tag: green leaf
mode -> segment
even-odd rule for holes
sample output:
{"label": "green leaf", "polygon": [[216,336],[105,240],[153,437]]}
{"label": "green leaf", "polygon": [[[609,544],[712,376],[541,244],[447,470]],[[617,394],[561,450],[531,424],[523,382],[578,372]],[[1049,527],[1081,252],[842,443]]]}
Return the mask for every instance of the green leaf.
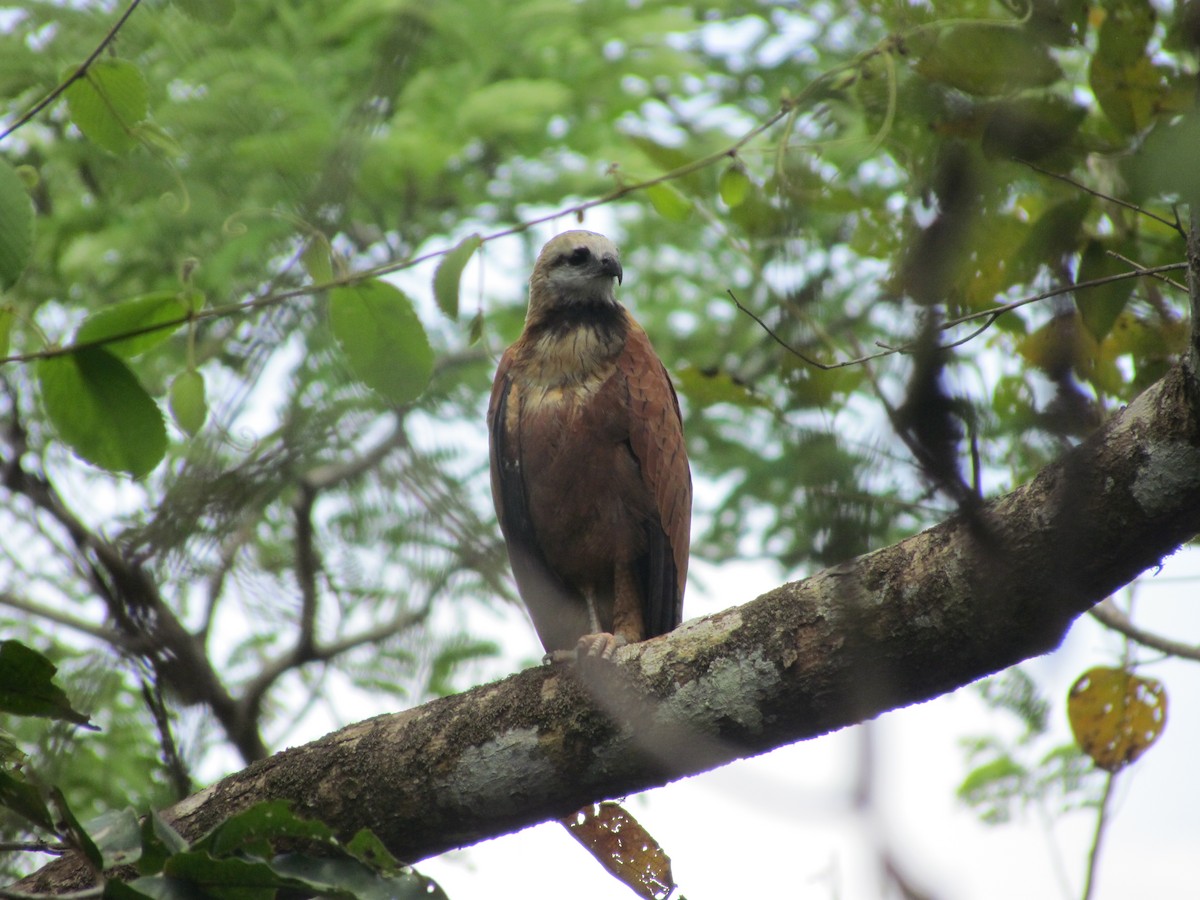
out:
{"label": "green leaf", "polygon": [[21,773],[0,771],[0,806],[13,812],[39,827],[48,831],[56,831],[53,818],[38,788],[26,780]]}
{"label": "green leaf", "polygon": [[138,144],[133,131],[134,126],[143,121],[148,113],[148,91],[146,83],[138,67],[128,61],[117,59],[103,59],[91,64],[83,77],[74,81],[65,92],[71,120],[89,140],[112,153],[126,153]]}
{"label": "green leaf", "polygon": [[474,345],[478,343],[482,340],[484,327],[484,319],[482,311],[478,311],[472,318],[468,330],[468,337],[469,345]]}
{"label": "green leaf", "polygon": [[672,185],[664,181],[648,186],[645,190],[646,195],[657,212],[665,218],[671,221],[684,221],[691,215],[692,205],[688,198]]}
{"label": "green leaf", "polygon": [[[146,900],[149,895],[136,890],[128,884],[118,879],[106,879],[102,896],[103,900]],[[194,900],[194,895],[190,895],[189,900]]]}
{"label": "green leaf", "polygon": [[432,377],[434,356],[424,329],[409,298],[394,285],[375,280],[331,290],[329,311],[331,327],[351,368],[360,380],[396,405],[408,403],[420,395]]}
{"label": "green leaf", "polygon": [[193,844],[193,849],[210,852],[214,855],[223,857],[252,845],[262,846],[266,843],[281,838],[312,840],[324,843],[334,841],[334,836],[328,826],[319,821],[301,818],[292,811],[289,803],[280,800],[261,802],[229,818]]}
{"label": "green leaf", "polygon": [[102,855],[104,868],[132,864],[138,861],[142,853],[142,834],[138,816],[130,807],[106,812],[88,821],[86,830]]}
{"label": "green leaf", "polygon": [[322,284],[332,281],[334,276],[332,254],[332,248],[328,240],[324,235],[320,234],[309,238],[301,255],[301,261],[313,282],[317,284]]}
{"label": "green leaf", "polygon": [[382,874],[353,859],[316,857],[305,854],[287,854],[274,859],[270,864],[272,869],[280,875],[301,882],[310,890],[326,895],[338,893],[351,896],[358,900],[446,900],[446,895],[435,882],[410,870],[404,870],[391,874]]}
{"label": "green leaf", "polygon": [[917,64],[917,71],[926,78],[979,96],[995,96],[1021,89],[1050,85],[1064,74],[1045,46],[1020,30],[982,25],[959,25],[940,34],[937,41]]}
{"label": "green leaf", "polygon": [[1104,19],[1100,26],[1096,55],[1115,65],[1130,65],[1143,56],[1154,30],[1156,14],[1149,0],[1122,0],[1118,2],[1103,4]]}
{"label": "green leaf", "polygon": [[90,835],[83,827],[60,790],[56,787],[50,789],[50,801],[57,814],[58,824],[62,831],[65,842],[83,854],[94,869],[98,871],[103,868],[103,856]]}
{"label": "green leaf", "polygon": [[10,733],[0,729],[0,769],[15,768],[21,765],[28,757],[20,748]]}
{"label": "green leaf", "polygon": [[1176,197],[1187,203],[1200,203],[1200,167],[1196,163],[1197,149],[1200,145],[1200,115],[1193,111],[1169,123],[1160,123],[1146,136],[1140,152],[1127,161],[1126,169],[1131,189],[1138,197],[1164,196]]}
{"label": "green leaf", "polygon": [[359,830],[349,842],[344,845],[344,849],[353,857],[378,871],[389,873],[400,870],[401,865],[372,830],[365,828]]}
{"label": "green leaf", "polygon": [[30,195],[19,175],[5,160],[0,159],[0,291],[9,288],[18,280],[29,260],[33,238],[34,209]]}
{"label": "green leaf", "polygon": [[137,861],[137,867],[140,874],[147,875],[161,872],[166,860],[174,854],[187,850],[189,845],[185,839],[166,822],[158,812],[152,810],[141,823],[141,853]]}
{"label": "green leaf", "polygon": [[984,130],[982,145],[986,154],[995,157],[1038,161],[1066,146],[1086,117],[1087,109],[1055,96],[1045,97],[1026,97],[998,103],[993,107]]}
{"label": "green leaf", "polygon": [[[272,900],[280,888],[303,886],[277,874],[264,862],[235,858],[216,858],[207,853],[190,850],[172,855],[164,865],[161,881],[165,881],[168,893],[156,893],[146,888],[161,876],[137,879],[131,884],[134,888],[155,897],[205,897],[223,900]],[[192,889],[186,894],[178,893],[169,886],[172,880],[186,883]]]}
{"label": "green leaf", "polygon": [[16,318],[15,311],[11,306],[0,306],[0,357],[6,357],[10,350],[12,329]]}
{"label": "green leaf", "polygon": [[571,91],[557,80],[538,78],[514,78],[490,83],[466,97],[462,102],[458,112],[460,126],[478,139],[545,132],[549,118],[568,109],[571,101]]}
{"label": "green leaf", "polygon": [[435,272],[433,283],[434,294],[439,307],[450,319],[456,319],[459,311],[459,296],[461,275],[468,261],[482,243],[481,237],[477,234],[472,234],[463,240],[443,257]]}
{"label": "green leaf", "polygon": [[184,148],[177,140],[153,121],[145,120],[134,126],[131,130],[133,136],[137,141],[156,148],[169,157],[176,158],[184,155]]}
{"label": "green leaf", "polygon": [[462,689],[453,684],[451,679],[461,664],[475,660],[499,657],[500,651],[499,645],[489,640],[474,640],[463,638],[450,640],[434,657],[431,664],[427,690],[431,696],[448,696]]}
{"label": "green leaf", "polygon": [[763,399],[753,394],[745,384],[735,380],[729,372],[716,369],[703,369],[693,366],[687,366],[676,372],[676,383],[680,392],[686,396],[689,401],[700,407],[708,407],[716,404],[727,403],[742,407],[767,406]]}
{"label": "green leaf", "polygon": [[169,408],[176,422],[182,430],[190,436],[194,436],[203,428],[207,415],[207,407],[204,377],[198,370],[187,370],[176,376],[171,383],[168,396]]}
{"label": "green leaf", "polygon": [[[117,303],[99,310],[88,317],[77,330],[73,343],[81,344],[105,341],[104,348],[111,353],[128,358],[136,356],[165,341],[179,326],[190,311],[188,300],[176,292],[167,291],[154,293]],[[123,335],[132,335],[127,338],[109,340]]]}
{"label": "green leaf", "polygon": [[48,658],[15,640],[0,641],[0,710],[17,715],[51,718],[86,726],[90,725],[89,718],[73,708],[65,692],[52,681],[58,669]]}
{"label": "green leaf", "polygon": [[204,23],[220,27],[226,26],[231,22],[236,10],[235,0],[174,0],[174,5],[191,18]]}
{"label": "green leaf", "polygon": [[1167,92],[1163,70],[1143,56],[1126,65],[1114,63],[1098,55],[1092,58],[1089,70],[1089,83],[1099,105],[1109,122],[1123,134],[1133,135],[1148,127],[1153,120]]}
{"label": "green leaf", "polygon": [[979,810],[985,821],[993,825],[1011,819],[1013,805],[1023,796],[1029,775],[1025,768],[1007,754],[1003,754],[977,767],[966,776],[957,791],[960,801]]}
{"label": "green leaf", "polygon": [[1043,210],[1026,234],[1015,259],[1015,271],[1032,278],[1042,265],[1053,266],[1064,256],[1075,251],[1084,221],[1094,202],[1090,196],[1080,196],[1051,205]]}
{"label": "green leaf", "polygon": [[82,458],[105,469],[141,477],[149,473],[166,454],[167,436],[161,411],[130,370],[120,359],[103,349],[89,348],[39,361],[35,370],[40,386],[43,406],[60,437]]}
{"label": "green leaf", "polygon": [[751,188],[751,182],[741,161],[736,161],[723,171],[718,180],[718,192],[723,202],[731,209],[741,205],[745,200]]}
{"label": "green leaf", "polygon": [[[1084,325],[1097,341],[1102,341],[1109,334],[1132,294],[1137,279],[1129,278],[1076,292],[1075,301]],[[1130,272],[1130,267],[1107,253],[1105,246],[1101,241],[1093,240],[1088,243],[1081,260],[1077,281],[1082,282]]]}

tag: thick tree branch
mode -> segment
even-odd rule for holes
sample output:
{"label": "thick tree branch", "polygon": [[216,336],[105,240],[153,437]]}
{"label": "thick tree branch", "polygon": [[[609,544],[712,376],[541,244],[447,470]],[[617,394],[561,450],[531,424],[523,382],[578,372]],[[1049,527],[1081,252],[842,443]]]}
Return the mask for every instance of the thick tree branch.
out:
{"label": "thick tree branch", "polygon": [[[751,602],[684,625],[662,638],[621,649],[612,667],[542,667],[401,713],[378,717],[261,761],[171,808],[167,815],[186,836],[197,836],[223,818],[262,799],[283,798],[347,836],[367,825],[400,857],[412,861],[569,813],[587,802],[643,790],[933,697],[1056,646],[1072,620],[1200,531],[1200,433],[1189,376],[1181,365],[1030,483],[983,505],[970,519],[957,516],[914,537],[774,590]],[[68,859],[54,862],[22,884],[24,889],[67,890],[87,883],[86,871]]]}

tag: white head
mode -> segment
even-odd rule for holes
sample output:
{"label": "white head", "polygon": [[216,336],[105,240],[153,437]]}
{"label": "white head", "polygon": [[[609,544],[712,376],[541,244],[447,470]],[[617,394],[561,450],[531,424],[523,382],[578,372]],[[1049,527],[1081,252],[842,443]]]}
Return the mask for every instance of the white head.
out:
{"label": "white head", "polygon": [[582,230],[573,230],[557,235],[542,248],[530,279],[530,315],[573,306],[617,306],[613,278],[620,284],[623,274],[619,253],[614,243],[602,234]]}

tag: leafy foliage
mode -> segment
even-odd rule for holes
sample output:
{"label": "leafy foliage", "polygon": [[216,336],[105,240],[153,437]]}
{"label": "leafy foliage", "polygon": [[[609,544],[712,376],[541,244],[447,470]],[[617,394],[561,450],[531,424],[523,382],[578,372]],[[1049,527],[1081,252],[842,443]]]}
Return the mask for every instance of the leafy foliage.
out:
{"label": "leafy foliage", "polygon": [[[97,697],[133,724],[102,739],[128,774],[196,708],[220,729],[174,754],[181,769],[224,739],[249,760],[284,742],[297,722],[279,696],[320,698],[331,677],[403,702],[451,690],[499,649],[469,632],[478,605],[511,599],[486,493],[482,412],[495,352],[521,328],[523,275],[546,232],[582,224],[612,232],[623,248],[624,294],[677,378],[700,495],[694,553],[712,560],[765,555],[796,571],[838,562],[935,521],[964,501],[947,483],[988,491],[1021,481],[1164,373],[1185,346],[1184,236],[1172,205],[1197,199],[1194,4],[1156,7],[1147,0],[838,4],[801,9],[723,0],[703,4],[462,0],[453,4],[178,2],[130,6],[121,20],[101,4],[28,3],[0,19],[0,100],[9,132],[0,139],[0,460],[5,472],[0,552],[0,615],[18,634],[111,673]],[[1032,762],[983,746],[993,773],[976,781],[999,800],[1075,770],[1053,751]],[[935,479],[897,433],[927,396],[939,400],[939,449],[955,479]],[[937,392],[913,391],[914,358],[936,358]],[[133,715],[143,675],[162,690],[163,709]],[[462,316],[464,298],[477,292],[477,315]]]}
{"label": "leafy foliage", "polygon": [[1051,744],[1048,714],[1050,708],[1029,676],[1018,667],[983,683],[980,689],[984,699],[991,707],[1015,716],[1023,730],[1014,741],[992,734],[967,739],[964,743],[972,768],[958,788],[959,799],[974,809],[983,821],[993,824],[1005,823],[1031,805],[1053,815],[1098,806],[1101,788],[1100,780],[1090,762],[1074,744]]}

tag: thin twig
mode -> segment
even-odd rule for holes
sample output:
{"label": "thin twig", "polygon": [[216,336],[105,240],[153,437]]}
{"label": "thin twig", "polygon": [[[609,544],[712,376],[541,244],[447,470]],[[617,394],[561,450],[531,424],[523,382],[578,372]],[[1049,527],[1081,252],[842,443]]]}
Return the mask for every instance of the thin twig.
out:
{"label": "thin twig", "polygon": [[127,651],[135,650],[139,643],[126,634],[101,626],[53,608],[47,607],[14,595],[6,591],[0,591],[0,605],[24,612],[34,617],[59,624],[101,640],[118,649]]}
{"label": "thin twig", "polygon": [[[1182,292],[1186,293],[1187,289],[1186,285],[1173,279],[1169,278],[1162,274],[1148,273],[1153,278],[1167,284],[1172,287]],[[1143,269],[1141,265],[1132,259],[1116,251],[1110,249],[1105,251],[1106,254],[1136,269]]]}
{"label": "thin twig", "polygon": [[301,592],[301,608],[298,638],[290,656],[298,665],[311,660],[315,651],[315,635],[318,599],[317,579],[321,564],[314,540],[313,510],[319,491],[302,478],[295,508],[295,562],[296,576]]}
{"label": "thin twig", "polygon": [[1121,206],[1160,223],[1178,232],[1182,236],[1186,236],[1179,222],[1178,217],[1173,221],[1167,219],[1128,201],[1123,200],[1089,187],[1066,175],[1045,169],[1028,160],[1017,160],[1030,168],[1040,173],[1064,182],[1084,192],[1117,205]]}
{"label": "thin twig", "polygon": [[740,303],[733,291],[730,288],[727,292],[737,309],[750,317],[762,328],[764,332],[783,348],[806,363],[820,369],[825,370],[832,368],[836,365],[825,364],[809,357],[786,342],[767,325],[763,320],[747,307]]}
{"label": "thin twig", "polygon": [[1103,625],[1142,645],[1178,658],[1200,662],[1200,646],[1185,643],[1150,632],[1134,624],[1130,618],[1110,601],[1107,600],[1089,610],[1091,616]]}
{"label": "thin twig", "polygon": [[44,853],[59,856],[66,852],[67,848],[59,842],[54,842],[43,840],[32,840],[30,841],[0,841],[0,852],[29,852]]}
{"label": "thin twig", "polygon": [[[955,326],[983,318],[985,322],[965,336],[937,347],[939,351],[950,350],[968,343],[992,326],[1001,315],[1029,304],[1061,295],[1128,279],[1146,276],[1157,277],[1162,273],[1188,268],[1188,263],[1173,263],[1147,268],[1130,261],[1131,271],[1059,286],[991,309],[973,312],[941,323],[938,330],[945,331]],[[789,344],[776,333],[757,315],[741,303],[731,290],[727,291],[737,308],[751,318],[780,346],[807,364],[824,371],[859,365],[895,354],[907,354],[919,348],[915,341],[894,346],[876,341],[881,351],[831,363],[824,363],[805,354]]]}
{"label": "thin twig", "polygon": [[159,680],[143,676],[141,684],[143,698],[155,722],[159,735],[162,757],[177,801],[189,796],[193,789],[192,780],[175,742],[169,716]]}
{"label": "thin twig", "polygon": [[970,313],[947,321],[941,326],[945,329],[981,318],[989,317],[993,320],[1001,314],[1008,312],[1029,304],[1064,294],[1138,277],[1151,276],[1170,271],[1177,271],[1188,268],[1185,261],[1146,268],[1137,266],[1131,271],[1059,286],[991,309]]}
{"label": "thin twig", "polygon": [[1108,772],[1098,814],[1092,844],[1089,853],[1087,871],[1081,900],[1089,900],[1092,896],[1095,885],[1102,843],[1109,819],[1109,806],[1118,773]]}

